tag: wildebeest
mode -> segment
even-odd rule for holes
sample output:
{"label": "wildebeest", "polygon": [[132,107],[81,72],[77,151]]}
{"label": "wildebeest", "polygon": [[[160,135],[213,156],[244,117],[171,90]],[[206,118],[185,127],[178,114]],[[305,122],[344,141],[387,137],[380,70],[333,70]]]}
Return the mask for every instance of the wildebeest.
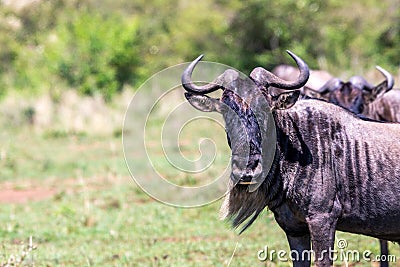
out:
{"label": "wildebeest", "polygon": [[[242,89],[246,90],[249,97],[245,101],[240,98],[237,86],[231,86],[224,81],[227,76],[232,77],[232,70],[221,75],[211,83],[203,86],[196,85],[190,80],[193,69],[201,58],[200,56],[187,67],[182,76],[182,84],[186,91],[185,96],[192,105],[199,110],[220,112],[223,116],[229,144],[232,149],[230,186],[221,209],[223,216],[232,222],[233,228],[244,224],[242,230],[246,229],[257,217],[263,209],[268,208],[274,213],[275,219],[286,234],[291,250],[296,251],[301,255],[310,250],[312,244],[316,266],[330,266],[332,262],[329,251],[333,250],[335,234],[336,230],[366,235],[396,242],[400,242],[400,167],[398,163],[400,156],[400,125],[363,120],[339,106],[323,101],[311,99],[296,102],[300,94],[298,89],[306,83],[308,76],[308,67],[301,59],[289,52],[299,66],[300,74],[297,80],[292,82],[284,81],[261,67],[254,69],[249,76],[255,84]],[[261,139],[263,129],[250,108],[254,102],[257,107],[264,99],[268,105],[260,108],[266,110],[270,107],[276,131],[276,140],[271,147],[264,147]],[[274,150],[271,168],[263,168],[267,150]],[[310,266],[310,259],[301,257],[294,260],[294,266]],[[221,99],[214,99],[205,94],[222,89]],[[269,85],[282,90],[274,95],[269,92]],[[260,181],[255,190],[248,190]],[[247,159],[246,165],[241,163],[243,157]],[[248,146],[244,147],[243,142],[247,142]]]}
{"label": "wildebeest", "polygon": [[400,90],[398,89],[396,90],[392,90],[386,93],[381,97],[377,99],[367,106],[366,107],[363,113],[367,117],[377,120],[389,122],[400,122]]}
{"label": "wildebeest", "polygon": [[382,73],[386,80],[374,86],[369,83],[361,76],[352,76],[347,83],[337,78],[333,78],[318,89],[309,88],[305,88],[304,93],[312,97],[320,98],[343,107],[357,114],[359,114],[371,119],[390,122],[400,122],[400,108],[400,96],[397,91],[393,93],[389,92],[393,87],[395,79],[385,70],[377,65],[377,69]]}

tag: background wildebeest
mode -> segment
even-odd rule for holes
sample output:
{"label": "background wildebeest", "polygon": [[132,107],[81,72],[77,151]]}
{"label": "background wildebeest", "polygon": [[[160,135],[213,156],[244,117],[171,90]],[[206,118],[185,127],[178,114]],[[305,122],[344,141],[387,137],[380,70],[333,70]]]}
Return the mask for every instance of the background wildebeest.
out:
{"label": "background wildebeest", "polygon": [[[348,82],[344,82],[338,78],[334,77],[326,71],[320,70],[312,70],[308,81],[305,86],[301,89],[302,94],[308,97],[323,99],[348,109],[356,114],[360,114],[368,118],[388,122],[400,122],[400,91],[390,91],[393,87],[394,81],[392,76],[388,72],[381,68],[377,67],[380,72],[385,76],[386,80],[375,86],[371,85],[362,76],[354,76],[350,78]],[[298,76],[299,72],[295,67],[288,65],[279,65],[271,71],[279,77],[286,80],[294,80]]]}
{"label": "background wildebeest", "polygon": [[384,75],[385,79],[384,81],[375,86],[366,81],[362,76],[352,76],[347,83],[337,78],[333,78],[321,87],[318,89],[308,88],[304,88],[304,93],[312,97],[323,99],[343,107],[351,111],[356,114],[359,114],[371,119],[390,122],[400,122],[400,108],[400,95],[398,91],[388,92],[393,88],[394,80],[392,76],[387,71],[380,67],[376,68]]}
{"label": "background wildebeest", "polygon": [[368,105],[366,107],[363,113],[366,116],[376,120],[379,120],[389,122],[400,122],[400,90],[391,90],[383,95],[383,96],[377,99]]}
{"label": "background wildebeest", "polygon": [[[397,144],[400,137],[400,125],[367,121],[340,107],[323,101],[311,99],[296,102],[300,94],[298,89],[306,83],[308,76],[308,67],[301,59],[290,53],[295,60],[300,70],[299,78],[292,82],[284,81],[262,68],[255,68],[250,75],[255,84],[248,84],[246,101],[239,97],[238,87],[224,82],[226,76],[232,77],[231,71],[227,71],[211,83],[203,86],[195,85],[191,80],[191,73],[201,57],[192,62],[182,74],[182,85],[188,91],[185,95],[189,102],[198,110],[221,112],[224,118],[228,141],[232,151],[231,168],[231,185],[221,209],[224,217],[232,221],[234,228],[244,224],[243,230],[253,222],[264,208],[269,208],[274,214],[276,220],[286,234],[291,250],[296,250],[301,255],[313,247],[316,266],[331,266],[332,260],[328,252],[334,248],[335,229],[400,242],[399,222],[400,218],[400,169],[398,162],[400,155],[400,148]],[[265,169],[264,165],[266,149],[274,148],[261,146],[262,128],[250,108],[254,104],[263,103],[259,98],[266,98],[268,105],[261,107],[267,110],[271,107],[276,133],[275,151],[271,168]],[[204,94],[223,89],[222,97],[216,100]],[[302,258],[293,261],[295,266],[310,266],[310,260]],[[269,85],[282,90],[274,95],[268,91]],[[255,190],[248,190],[255,182],[260,181]],[[247,158],[246,164],[236,164],[242,158]],[[247,141],[248,149],[244,148],[243,141]],[[235,85],[244,85],[238,81]]]}
{"label": "background wildebeest", "polygon": [[[357,76],[350,78],[349,82],[351,87],[351,90],[363,96],[363,100],[361,104],[359,104],[361,112],[360,113],[366,117],[377,120],[389,122],[400,122],[400,90],[392,90],[394,84],[394,80],[391,74],[379,67],[377,67],[386,79],[378,85],[373,86],[361,77]],[[356,102],[354,97],[349,97],[348,103]]]}

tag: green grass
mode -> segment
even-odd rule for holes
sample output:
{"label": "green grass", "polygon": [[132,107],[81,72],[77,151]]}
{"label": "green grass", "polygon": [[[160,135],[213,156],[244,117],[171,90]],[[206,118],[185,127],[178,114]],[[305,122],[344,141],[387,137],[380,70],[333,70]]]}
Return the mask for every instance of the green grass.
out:
{"label": "green grass", "polygon": [[[116,136],[105,137],[77,134],[36,134],[30,128],[18,130],[6,129],[0,134],[2,155],[0,163],[0,187],[6,185],[17,190],[25,190],[38,187],[51,189],[57,192],[49,199],[18,204],[14,203],[0,204],[0,267],[13,256],[20,256],[31,235],[36,248],[23,261],[28,266],[185,266],[243,266],[290,266],[289,262],[279,262],[276,258],[272,261],[261,262],[257,258],[257,252],[267,246],[271,249],[288,251],[288,245],[283,232],[278,226],[270,212],[266,211],[249,230],[239,237],[223,222],[218,219],[218,212],[221,201],[198,208],[175,208],[156,201],[144,193],[132,180],[125,165],[120,137]],[[338,238],[345,238],[349,244],[349,249],[370,250],[374,253],[379,253],[379,246],[377,240],[360,236],[338,233]],[[174,181],[183,185],[200,183],[197,176],[186,180],[182,177]],[[162,163],[158,168],[164,174],[172,174],[169,165]],[[198,149],[197,145],[185,144],[185,154]],[[390,243],[391,253],[399,256],[400,248]],[[356,266],[371,266],[370,262],[359,262]],[[227,162],[222,159],[216,162],[221,166]],[[225,142],[224,137],[215,142]]]}
{"label": "green grass", "polygon": [[86,177],[98,174],[106,174],[109,172],[116,171],[120,174],[127,174],[123,159],[122,151],[119,146],[121,142],[119,138],[102,138],[77,134],[62,136],[53,136],[49,137],[47,133],[41,134],[32,134],[31,129],[26,129],[21,132],[3,132],[1,135],[3,158],[0,163],[0,181],[11,180],[40,179],[52,177],[59,179],[72,178],[79,174]]}

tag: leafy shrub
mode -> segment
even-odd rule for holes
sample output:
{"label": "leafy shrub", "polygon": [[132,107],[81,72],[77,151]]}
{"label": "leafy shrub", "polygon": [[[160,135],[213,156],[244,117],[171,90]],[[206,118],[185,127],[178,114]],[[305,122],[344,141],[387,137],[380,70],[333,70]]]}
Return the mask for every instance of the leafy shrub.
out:
{"label": "leafy shrub", "polygon": [[390,65],[396,66],[396,67],[400,66],[400,52],[399,48],[400,44],[400,11],[398,11],[397,18],[393,20],[393,24],[389,26],[388,29],[381,33],[377,41],[377,44],[373,53],[376,59],[379,64]]}
{"label": "leafy shrub", "polygon": [[294,63],[284,52],[288,48],[303,58],[311,68],[322,68],[337,74],[345,72],[360,73],[378,64],[393,72],[399,70],[400,16],[398,0],[355,0],[351,1],[329,0],[289,0],[273,1],[251,0],[247,1],[231,0],[177,1],[155,0],[116,1],[110,0],[37,0],[20,10],[14,10],[5,4],[0,4],[0,97],[11,90],[22,90],[35,93],[49,89],[52,95],[71,87],[84,95],[101,94],[107,101],[127,83],[135,88],[150,76],[161,69],[195,58],[198,54],[206,54],[206,60],[224,63],[248,73],[256,66],[263,66],[269,69],[279,63]]}
{"label": "leafy shrub", "polygon": [[75,88],[81,93],[85,95],[92,95],[99,92],[106,100],[110,100],[113,95],[118,91],[120,91],[124,83],[134,82],[135,78],[135,69],[140,63],[139,56],[137,32],[137,22],[134,20],[123,20],[122,18],[115,16],[106,17],[98,14],[92,14],[88,12],[76,14],[70,22],[57,25],[53,33],[49,35],[45,49],[45,56],[53,73],[66,82],[68,86]]}
{"label": "leafy shrub", "polygon": [[230,25],[230,29],[234,37],[234,43],[235,49],[239,55],[241,64],[240,68],[249,72],[255,66],[263,66],[271,69],[275,63],[286,62],[293,64],[291,59],[286,55],[285,50],[291,50],[303,58],[312,67],[316,66],[316,61],[321,51],[321,46],[320,42],[315,42],[321,38],[319,18],[321,13],[326,9],[326,4],[318,0],[309,0],[299,1],[285,0],[268,2],[257,0],[250,0],[243,3],[236,13]]}

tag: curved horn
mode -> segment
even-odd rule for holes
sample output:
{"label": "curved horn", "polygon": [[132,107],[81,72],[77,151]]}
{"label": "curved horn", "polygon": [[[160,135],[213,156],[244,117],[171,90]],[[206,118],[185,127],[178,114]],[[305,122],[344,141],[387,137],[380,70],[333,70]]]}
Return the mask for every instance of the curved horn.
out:
{"label": "curved horn", "polygon": [[308,80],[309,76],[309,69],[306,63],[300,58],[290,51],[288,49],[287,52],[295,61],[299,68],[300,72],[297,81],[289,82],[282,79],[270,72],[261,67],[258,67],[253,70],[250,75],[251,78],[266,87],[273,86],[282,89],[290,90],[294,90],[299,88],[305,85]]}
{"label": "curved horn", "polygon": [[197,64],[203,57],[203,55],[201,55],[198,57],[192,62],[189,65],[184,71],[181,78],[181,82],[183,87],[188,91],[193,93],[202,94],[206,94],[217,90],[222,87],[221,86],[217,84],[210,83],[203,86],[199,86],[194,84],[191,79],[191,76],[194,68]]}
{"label": "curved horn", "polygon": [[387,82],[387,91],[391,90],[393,88],[394,84],[394,80],[392,75],[384,69],[382,67],[378,66],[376,66],[376,70],[377,68],[378,70],[379,71],[385,76],[386,80],[385,82]]}

